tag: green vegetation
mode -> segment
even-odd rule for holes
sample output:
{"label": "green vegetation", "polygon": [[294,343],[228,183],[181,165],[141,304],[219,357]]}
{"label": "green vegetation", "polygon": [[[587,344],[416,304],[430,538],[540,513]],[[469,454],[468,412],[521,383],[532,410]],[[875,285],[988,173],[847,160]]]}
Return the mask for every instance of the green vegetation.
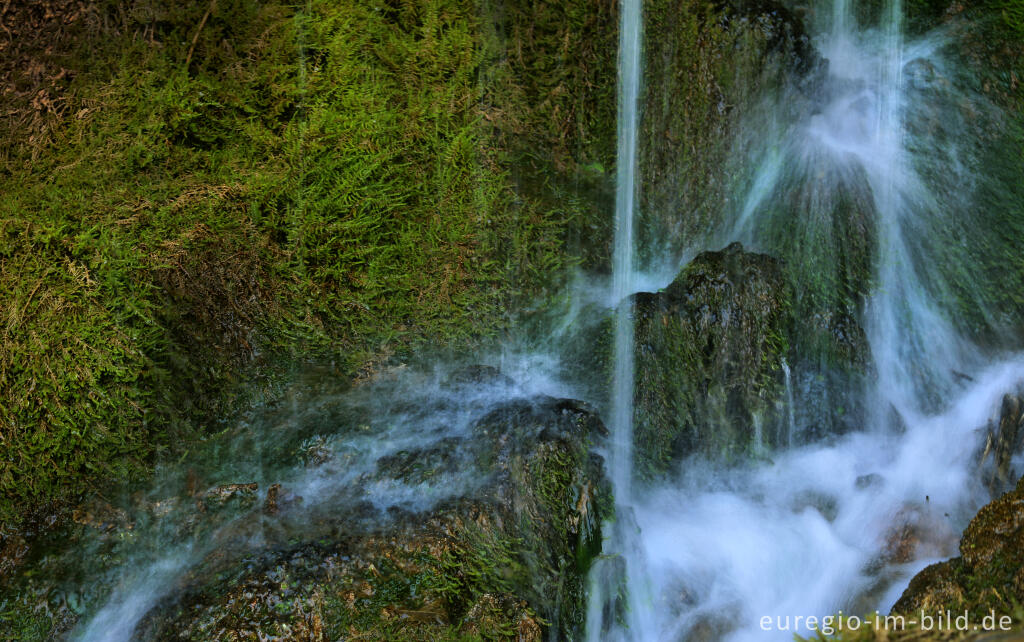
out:
{"label": "green vegetation", "polygon": [[957,328],[981,343],[998,349],[1011,347],[1024,329],[1024,261],[1016,245],[1024,229],[1024,195],[1019,180],[1024,168],[1024,97],[1019,80],[1024,75],[1023,4],[1016,0],[991,0],[972,4],[916,2],[908,6],[908,19],[917,32],[943,25],[948,39],[944,54],[950,63],[939,70],[911,63],[912,89],[937,108],[919,110],[912,128],[912,145],[934,145],[933,162],[916,166],[934,198],[933,213],[910,242],[939,259],[933,265],[917,267]]}
{"label": "green vegetation", "polygon": [[780,85],[791,71],[809,64],[811,55],[801,24],[780,4],[772,1],[715,3],[691,0],[682,3],[665,0],[650,0],[644,3],[645,52],[639,170],[644,183],[637,209],[642,220],[638,249],[642,262],[680,253],[684,248],[708,247],[710,234],[729,212],[730,181],[725,178],[735,171],[727,166],[737,128],[748,114],[762,88]]}
{"label": "green vegetation", "polygon": [[783,421],[776,403],[783,393],[781,365],[787,351],[792,294],[786,282],[781,263],[766,255],[744,251],[738,243],[718,252],[703,252],[687,265],[672,284],[658,294],[639,294],[634,297],[636,343],[635,416],[637,471],[647,478],[671,471],[682,457],[697,453],[714,460],[735,460],[747,455],[761,455],[757,448],[778,446],[784,436]]}
{"label": "green vegetation", "polygon": [[[179,453],[240,402],[241,382],[262,380],[293,358],[330,357],[343,373],[355,373],[429,345],[467,345],[503,331],[518,300],[548,293],[570,260],[563,247],[595,224],[594,198],[571,195],[607,180],[585,167],[611,167],[613,108],[592,109],[614,86],[609,9],[583,2],[566,12],[558,3],[518,3],[483,21],[476,5],[440,0],[407,3],[312,0],[303,5],[247,0],[175,3],[100,1],[84,7],[58,2],[54,12],[14,3],[4,24],[22,32],[4,69],[15,91],[5,94],[1,135],[0,266],[3,336],[0,346],[0,416],[4,453],[0,474],[0,523],[44,499],[73,496],[91,479],[144,474],[154,458]],[[509,171],[530,149],[530,171]],[[578,82],[594,89],[569,91]]]}

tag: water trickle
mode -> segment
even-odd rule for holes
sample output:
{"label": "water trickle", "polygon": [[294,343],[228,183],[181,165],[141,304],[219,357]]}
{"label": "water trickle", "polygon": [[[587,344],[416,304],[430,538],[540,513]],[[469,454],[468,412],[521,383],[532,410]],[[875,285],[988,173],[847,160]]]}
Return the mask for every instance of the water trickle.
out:
{"label": "water trickle", "polygon": [[786,360],[782,358],[782,368],[784,376],[784,381],[786,400],[786,438],[784,442],[786,446],[792,448],[796,427],[795,410],[790,368]]}

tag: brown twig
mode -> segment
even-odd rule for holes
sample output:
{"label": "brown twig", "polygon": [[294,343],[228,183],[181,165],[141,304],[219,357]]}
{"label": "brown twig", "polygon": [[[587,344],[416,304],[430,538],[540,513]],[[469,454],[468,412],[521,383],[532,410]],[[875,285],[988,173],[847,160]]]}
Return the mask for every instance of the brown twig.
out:
{"label": "brown twig", "polygon": [[33,289],[30,293],[28,298],[22,308],[20,318],[23,318],[32,300],[36,293],[39,289],[42,284],[43,280],[46,275],[45,275],[39,279]]}
{"label": "brown twig", "polygon": [[191,59],[194,53],[200,35],[206,23],[216,6],[216,0],[211,0],[210,4],[206,12],[203,16],[196,31],[186,58],[185,64],[186,72],[190,64]]}

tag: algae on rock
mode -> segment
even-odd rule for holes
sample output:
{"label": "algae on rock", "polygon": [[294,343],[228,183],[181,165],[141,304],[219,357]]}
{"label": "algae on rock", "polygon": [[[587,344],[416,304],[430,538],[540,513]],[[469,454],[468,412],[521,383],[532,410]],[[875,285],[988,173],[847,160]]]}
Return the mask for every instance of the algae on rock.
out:
{"label": "algae on rock", "polygon": [[659,293],[641,293],[632,298],[635,320],[636,354],[635,428],[638,463],[642,474],[663,472],[685,455],[700,453],[716,458],[732,459],[756,449],[781,444],[785,437],[777,406],[781,394],[782,364],[787,348],[788,315],[791,296],[778,261],[768,256],[745,252],[738,243],[719,251],[702,253],[682,270],[674,282]]}
{"label": "algae on rock", "polygon": [[[611,515],[611,496],[601,460],[589,446],[606,432],[596,413],[582,402],[543,396],[516,397],[514,384],[496,369],[476,367],[457,372],[440,386],[441,396],[418,398],[416,405],[441,422],[459,412],[470,412],[465,430],[366,461],[356,462],[349,447],[332,448],[330,438],[311,443],[304,426],[343,426],[353,421],[335,394],[318,399],[261,455],[285,467],[268,479],[284,479],[265,488],[254,483],[220,485],[197,492],[199,473],[189,471],[188,482],[173,496],[153,502],[136,495],[121,508],[102,503],[82,511],[73,542],[92,542],[102,559],[54,562],[61,557],[12,561],[21,567],[8,598],[17,598],[29,606],[57,590],[76,596],[73,569],[76,563],[90,569],[88,577],[103,576],[102,563],[116,569],[135,546],[180,545],[194,541],[193,560],[172,575],[134,631],[140,638],[211,639],[269,635],[317,639],[353,636],[381,640],[513,640],[574,639],[583,630],[585,578],[592,560],[600,551],[602,521]],[[90,594],[87,602],[58,605],[50,619],[36,611],[25,622],[9,621],[15,631],[49,630],[43,637],[66,633],[84,612],[94,615],[104,596]],[[365,472],[343,487],[312,485],[309,491],[329,495],[303,499],[293,491],[301,477],[287,481],[287,472],[294,464],[325,483],[357,464]],[[372,489],[399,488],[437,491],[434,495],[378,506]],[[401,398],[385,402],[397,418],[413,411]],[[486,400],[452,411],[483,388]],[[281,420],[273,411],[265,418],[271,430]],[[72,578],[50,574],[54,568]]]}

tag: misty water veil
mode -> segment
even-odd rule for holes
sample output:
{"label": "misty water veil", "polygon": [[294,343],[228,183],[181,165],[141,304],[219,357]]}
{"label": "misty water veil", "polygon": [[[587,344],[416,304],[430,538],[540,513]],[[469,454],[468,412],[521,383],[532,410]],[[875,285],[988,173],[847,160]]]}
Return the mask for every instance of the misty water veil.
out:
{"label": "misty water veil", "polygon": [[[484,487],[478,454],[464,448],[483,415],[513,400],[538,398],[578,399],[596,409],[608,431],[593,441],[615,500],[601,526],[601,550],[586,570],[580,640],[786,640],[809,629],[765,629],[761,618],[888,612],[918,570],[955,555],[961,531],[994,491],[978,467],[988,422],[998,415],[1000,400],[1024,381],[1024,358],[1004,341],[980,346],[954,308],[981,273],[970,263],[999,233],[972,224],[973,194],[1000,189],[982,169],[983,130],[998,127],[1001,115],[946,58],[949,32],[908,30],[902,0],[884,0],[877,10],[862,11],[849,0],[817,0],[795,14],[806,29],[803,60],[777,68],[771,82],[750,89],[723,146],[726,171],[713,179],[721,197],[703,225],[676,224],[682,213],[645,211],[660,201],[644,191],[658,171],[644,150],[664,139],[644,134],[646,35],[643,0],[622,0],[619,9],[618,102],[613,241],[610,274],[578,274],[550,314],[490,352],[393,368],[361,386],[336,385],[318,371],[299,376],[286,400],[235,425],[212,454],[162,465],[145,497],[146,509],[100,578],[81,566],[67,572],[65,599],[82,613],[72,638],[87,641],[134,639],[202,568],[218,562],[223,550],[257,551],[271,543],[308,539],[320,523],[344,514],[349,528],[369,531],[399,516],[420,514]],[[708,365],[725,352],[711,341],[670,338],[677,310],[689,310],[697,328],[744,326],[727,332],[763,334],[757,363],[721,356],[731,377],[757,380],[745,389],[709,375],[679,393],[672,383],[687,375],[670,349]],[[225,504],[248,492],[256,504],[200,514],[172,498],[188,474],[221,486]],[[740,319],[734,309],[694,301],[697,287],[715,291],[717,274],[767,312]],[[773,296],[793,307],[801,327],[784,340],[775,328]],[[408,453],[426,453],[445,462],[440,474],[412,476]],[[997,328],[1001,312],[978,300],[975,325]],[[52,553],[67,560],[85,558],[96,544],[84,539],[75,549]],[[677,422],[683,436],[659,441],[666,421]],[[585,359],[603,350],[607,359],[593,368]],[[547,619],[551,638],[569,630]],[[465,378],[466,364],[475,364],[484,375]]]}

